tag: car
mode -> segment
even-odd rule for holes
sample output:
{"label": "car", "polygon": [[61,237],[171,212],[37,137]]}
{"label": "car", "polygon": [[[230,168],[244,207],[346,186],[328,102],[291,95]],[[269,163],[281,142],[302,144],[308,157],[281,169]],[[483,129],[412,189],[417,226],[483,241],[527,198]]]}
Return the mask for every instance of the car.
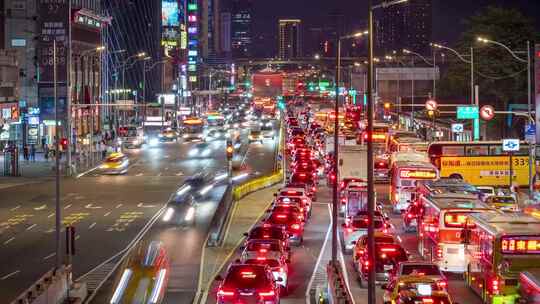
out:
{"label": "car", "polygon": [[224,139],[229,137],[229,135],[227,129],[223,127],[224,128],[214,128],[208,131],[208,132],[207,136],[211,138],[219,140],[220,139]]}
{"label": "car", "polygon": [[168,142],[177,141],[178,135],[178,133],[174,130],[172,128],[168,128],[159,133],[158,135],[159,141],[162,142]]}
{"label": "car", "polygon": [[[260,254],[266,253],[277,252],[281,255],[285,256],[288,261],[290,254],[290,248],[286,248],[283,244],[279,239],[270,239],[249,239],[244,247],[243,253],[246,253],[256,251]],[[290,261],[287,262],[290,263]]]}
{"label": "car", "polygon": [[486,198],[485,203],[494,208],[498,210],[505,211],[509,211],[516,212],[520,210],[520,209],[515,197],[511,195],[494,195]]}
{"label": "car", "polygon": [[309,215],[309,210],[306,204],[302,202],[301,198],[295,197],[290,198],[288,197],[278,197],[273,203],[271,208],[267,209],[267,213],[276,212],[285,212],[283,213],[292,212],[298,214],[299,218],[301,218],[304,222],[308,219]]}
{"label": "car", "polygon": [[495,196],[496,195],[495,188],[491,186],[477,186],[476,188],[479,192],[480,199],[485,202],[485,200],[491,196]]}
{"label": "car", "polygon": [[215,281],[219,282],[218,290],[216,295],[218,304],[235,303],[253,303],[276,304],[280,303],[280,288],[274,278],[271,268],[265,265],[249,264],[235,264],[229,266],[224,277],[217,276]]}
{"label": "car", "polygon": [[245,238],[245,242],[241,249],[246,247],[250,239],[275,239],[280,241],[285,249],[289,252],[289,259],[290,257],[290,244],[289,235],[286,229],[283,225],[273,225],[266,223],[253,228],[248,232],[244,233]]}
{"label": "car", "polygon": [[394,273],[394,278],[399,278],[403,276],[415,276],[417,275],[429,278],[434,280],[441,289],[446,290],[448,287],[448,280],[437,264],[427,261],[416,260],[412,261],[401,262]]}
{"label": "car", "polygon": [[419,304],[417,303],[426,304],[458,304],[455,302],[453,302],[450,296],[447,292],[441,291],[433,291],[428,295],[422,295],[414,291],[405,290],[400,292],[396,301],[396,304]]}
{"label": "car", "polygon": [[303,219],[298,217],[298,215],[290,212],[286,213],[278,212],[273,212],[264,219],[264,223],[274,225],[283,225],[286,229],[289,235],[289,239],[294,243],[301,244],[303,243],[304,223]]}
{"label": "car", "polygon": [[392,277],[392,273],[399,263],[408,260],[408,255],[399,243],[375,243],[375,248],[374,265],[372,265],[373,261],[369,255],[369,250],[365,249],[357,260],[358,265],[356,267],[358,270],[358,280],[361,287],[367,282],[368,273],[373,266],[375,270],[375,279],[376,283],[388,282]]}
{"label": "car", "polygon": [[[352,217],[347,223],[342,224],[343,243],[344,251],[347,253],[351,253],[356,244],[357,240],[362,236],[367,234],[367,230],[369,221],[368,217],[364,215],[360,215]],[[380,216],[375,216],[374,225],[375,231],[380,232],[384,232],[386,229],[386,224],[384,218]]]}
{"label": "car", "polygon": [[114,304],[127,303],[136,303],[141,301],[141,293],[137,292],[141,290],[141,286],[145,286],[144,293],[146,299],[145,303],[161,303],[164,299],[168,280],[170,273],[168,254],[164,245],[158,241],[153,241],[148,244],[147,242],[142,242],[133,249],[122,266],[123,270],[118,272],[118,277],[115,281],[114,285],[115,287],[113,295],[108,303]]}
{"label": "car", "polygon": [[304,183],[300,183],[290,182],[290,181],[285,184],[285,188],[293,190],[299,189],[306,193],[309,198],[310,198],[312,202],[316,200],[315,199],[314,197],[316,193],[317,188],[315,186],[309,187],[310,186]]}
{"label": "car", "polygon": [[102,174],[109,174],[113,175],[118,174],[123,174],[127,173],[129,166],[129,158],[125,154],[117,152],[109,154],[104,161],[98,168],[98,171]]}
{"label": "car", "polygon": [[305,207],[308,216],[311,216],[312,206],[312,200],[308,192],[301,188],[293,188],[287,187],[279,190],[279,192],[275,194],[276,198],[276,201],[279,201],[283,203],[296,203],[301,204],[301,207]]}
{"label": "car", "polygon": [[403,229],[407,232],[415,232],[418,226],[418,219],[422,211],[422,206],[417,202],[415,202],[410,204],[402,214],[402,220]]}
{"label": "car", "polygon": [[[386,304],[396,303],[399,298],[401,292],[405,291],[414,292],[422,296],[431,296],[434,292],[441,291],[445,291],[438,286],[436,281],[431,278],[425,276],[415,275],[410,275],[397,278],[393,278],[388,284],[382,284],[380,288],[384,290],[383,297],[383,303]],[[425,303],[424,301],[420,303]]]}
{"label": "car", "polygon": [[[358,240],[355,245],[353,252],[353,265],[355,266],[355,270],[360,271],[359,266],[360,266],[359,261],[360,257],[365,253],[367,245],[368,237],[367,235],[362,235]],[[396,239],[392,235],[378,232],[374,234],[374,240],[375,244],[392,244],[396,243]]]}
{"label": "car", "polygon": [[197,202],[193,195],[189,194],[170,200],[167,204],[167,208],[162,218],[162,221],[170,224],[177,225],[192,225],[195,223]]}
{"label": "car", "polygon": [[255,264],[266,265],[270,267],[276,281],[282,287],[282,291],[287,291],[288,287],[288,265],[291,261],[287,258],[288,254],[283,248],[279,240],[250,240],[248,244],[241,255],[240,262],[247,264]]}
{"label": "car", "polygon": [[289,180],[290,183],[298,183],[305,184],[308,189],[312,189],[312,200],[316,202],[316,192],[317,188],[316,183],[317,185],[316,177],[312,176],[314,175],[302,172],[293,172],[290,177]]}
{"label": "car", "polygon": [[256,130],[252,129],[249,134],[248,139],[249,139],[248,141],[249,143],[256,142],[260,142],[262,145],[263,141],[263,136],[261,130]]}

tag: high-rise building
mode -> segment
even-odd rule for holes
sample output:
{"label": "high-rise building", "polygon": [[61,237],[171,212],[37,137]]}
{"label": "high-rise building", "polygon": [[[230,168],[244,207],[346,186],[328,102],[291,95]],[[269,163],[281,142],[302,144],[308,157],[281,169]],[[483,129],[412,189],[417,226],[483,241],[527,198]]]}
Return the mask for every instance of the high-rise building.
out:
{"label": "high-rise building", "polygon": [[231,5],[231,42],[232,56],[235,58],[244,58],[252,55],[252,44],[253,38],[252,36],[253,32],[252,27],[253,5],[253,0],[232,0]]}
{"label": "high-rise building", "polygon": [[279,40],[278,50],[278,54],[279,58],[284,59],[291,59],[303,56],[302,55],[302,43],[301,20],[297,19],[280,19],[279,22],[278,40]]}
{"label": "high-rise building", "polygon": [[384,54],[397,50],[407,49],[424,54],[428,53],[430,49],[429,44],[431,40],[432,32],[432,0],[409,0],[407,2],[376,10],[375,17],[376,34],[375,38],[377,51]]}

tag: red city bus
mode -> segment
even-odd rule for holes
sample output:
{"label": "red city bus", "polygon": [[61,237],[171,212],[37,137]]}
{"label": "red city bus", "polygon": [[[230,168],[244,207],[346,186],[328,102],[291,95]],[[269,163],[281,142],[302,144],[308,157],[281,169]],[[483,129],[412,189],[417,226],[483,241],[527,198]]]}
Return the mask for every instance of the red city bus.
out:
{"label": "red city bus", "polygon": [[442,271],[461,273],[465,272],[467,264],[465,256],[465,246],[462,241],[462,232],[467,224],[467,216],[473,213],[484,212],[492,210],[489,206],[480,201],[475,194],[465,193],[456,193],[451,191],[429,196],[421,196],[420,201],[422,208],[418,221],[418,250],[421,256],[432,261],[438,265]]}

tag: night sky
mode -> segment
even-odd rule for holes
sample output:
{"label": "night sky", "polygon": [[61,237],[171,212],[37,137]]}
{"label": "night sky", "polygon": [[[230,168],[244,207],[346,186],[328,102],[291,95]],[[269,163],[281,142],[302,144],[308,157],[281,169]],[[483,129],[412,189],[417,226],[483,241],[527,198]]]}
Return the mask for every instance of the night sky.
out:
{"label": "night sky", "polygon": [[[341,11],[346,17],[349,29],[351,31],[365,27],[366,11],[366,0],[254,0],[254,31],[257,36],[264,35],[264,40],[258,42],[265,42],[267,48],[269,39],[277,40],[277,19],[287,17],[301,18],[306,26],[320,25],[321,19],[337,9]],[[456,41],[463,30],[462,20],[467,17],[476,13],[484,7],[490,5],[497,5],[518,8],[527,15],[535,19],[538,31],[540,31],[540,0],[433,0],[433,40],[440,42],[447,42],[451,44]],[[271,45],[275,48],[276,42]],[[374,4],[379,2],[374,0]]]}

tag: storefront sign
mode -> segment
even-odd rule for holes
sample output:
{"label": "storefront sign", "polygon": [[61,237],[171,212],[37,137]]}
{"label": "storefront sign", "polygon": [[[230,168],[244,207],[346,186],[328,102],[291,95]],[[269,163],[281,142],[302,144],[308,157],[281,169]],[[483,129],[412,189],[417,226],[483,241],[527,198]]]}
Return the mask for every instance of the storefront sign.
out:
{"label": "storefront sign", "polygon": [[39,0],[38,3],[39,20],[41,21],[40,25],[38,53],[40,74],[40,82],[53,82],[53,68],[54,64],[53,55],[53,42],[56,41],[57,45],[56,52],[57,60],[56,64],[57,68],[57,82],[67,82],[68,46],[68,32],[70,13],[70,6],[68,0]]}
{"label": "storefront sign", "polygon": [[20,118],[20,114],[19,107],[18,103],[0,103],[0,120],[1,120],[8,123],[18,123]]}

